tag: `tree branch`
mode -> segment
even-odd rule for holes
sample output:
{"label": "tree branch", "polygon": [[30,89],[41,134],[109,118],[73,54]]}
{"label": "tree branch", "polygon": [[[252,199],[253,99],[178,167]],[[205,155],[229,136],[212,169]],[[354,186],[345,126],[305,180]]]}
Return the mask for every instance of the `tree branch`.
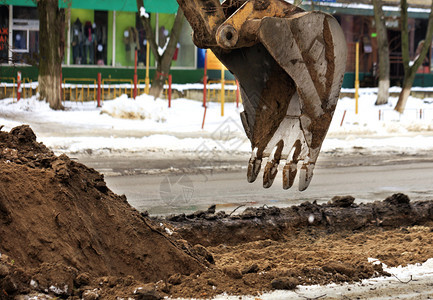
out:
{"label": "tree branch", "polygon": [[[150,18],[147,18],[143,16],[140,16],[141,21],[144,27],[146,34],[146,39],[149,44],[150,42],[150,48],[153,54],[157,60],[160,60],[161,58],[158,52],[158,45],[157,45],[155,36],[154,32],[151,27]],[[140,8],[145,6],[144,5],[143,0],[137,0],[137,7],[139,14],[140,12]]]}
{"label": "tree branch", "polygon": [[429,15],[429,19],[427,29],[426,35],[422,49],[419,55],[416,59],[413,66],[417,71],[419,67],[420,67],[422,63],[430,48],[432,42],[433,36],[433,3],[432,1],[431,11]]}
{"label": "tree branch", "polygon": [[168,56],[170,60],[173,58],[174,53],[176,49],[176,45],[177,45],[182,27],[184,13],[179,6],[175,19],[170,35],[168,44],[163,54],[163,57]]}
{"label": "tree branch", "polygon": [[400,17],[401,23],[401,41],[402,55],[404,70],[405,75],[408,74],[409,68],[410,68],[409,63],[410,63],[409,46],[409,42],[408,21],[408,11],[407,13],[408,7],[407,0],[401,0],[401,19]]}

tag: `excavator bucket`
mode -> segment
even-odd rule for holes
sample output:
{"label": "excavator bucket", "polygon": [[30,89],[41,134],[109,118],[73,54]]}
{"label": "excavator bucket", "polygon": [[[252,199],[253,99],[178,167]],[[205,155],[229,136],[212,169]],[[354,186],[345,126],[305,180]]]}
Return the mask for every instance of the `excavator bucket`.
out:
{"label": "excavator bucket", "polygon": [[309,186],[317,159],[335,110],[344,75],[347,52],[345,37],[337,21],[330,15],[320,12],[307,12],[282,0],[227,0],[221,4],[218,0],[177,0],[194,31],[193,40],[198,47],[211,49],[220,60],[239,81],[242,95],[244,110],[241,114],[241,120],[252,147],[252,154],[248,164],[247,178],[250,183],[255,181],[264,163],[263,185],[266,189],[271,186],[277,174],[280,161],[285,160],[282,177],[284,190],[289,188],[293,185],[299,167],[299,190],[303,191]]}

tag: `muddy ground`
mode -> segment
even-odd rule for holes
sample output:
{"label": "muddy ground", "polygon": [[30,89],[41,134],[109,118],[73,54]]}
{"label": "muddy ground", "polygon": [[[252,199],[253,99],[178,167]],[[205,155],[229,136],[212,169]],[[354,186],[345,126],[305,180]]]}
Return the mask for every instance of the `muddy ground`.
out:
{"label": "muddy ground", "polygon": [[238,295],[252,294],[260,298],[260,293],[277,289],[294,289],[301,284],[319,284],[353,282],[377,276],[390,276],[380,266],[368,262],[369,257],[377,258],[389,266],[422,263],[433,256],[433,202],[412,202],[405,195],[395,194],[383,201],[367,204],[359,204],[350,196],[331,199],[328,204],[307,203],[283,209],[268,207],[215,213],[215,207],[188,215],[179,215],[162,218],[152,218],[133,209],[123,196],[114,195],[107,187],[101,174],[70,159],[66,155],[56,156],[41,143],[37,143],[35,135],[28,126],[20,126],[8,132],[0,132],[0,299],[23,299],[20,295],[37,295],[41,298],[50,296],[68,299],[115,299],[119,298],[156,299],[164,296],[206,298],[223,293]]}

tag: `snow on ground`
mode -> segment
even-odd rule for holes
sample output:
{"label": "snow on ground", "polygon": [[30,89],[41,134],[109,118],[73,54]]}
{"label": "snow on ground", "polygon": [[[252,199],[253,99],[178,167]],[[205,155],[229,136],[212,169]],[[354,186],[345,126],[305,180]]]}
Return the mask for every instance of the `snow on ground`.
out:
{"label": "snow on ground", "polygon": [[[159,99],[155,100],[147,95],[141,95],[135,100],[123,95],[114,100],[105,101],[102,108],[97,108],[95,102],[64,102],[66,111],[52,111],[47,103],[39,101],[34,97],[17,102],[12,99],[0,99],[0,125],[5,125],[5,131],[20,124],[41,125],[41,132],[36,132],[40,140],[57,152],[76,153],[90,150],[94,152],[103,149],[111,151],[139,151],[151,149],[159,149],[179,151],[216,150],[250,152],[250,145],[244,134],[239,115],[243,107],[237,108],[234,103],[226,103],[224,110],[224,117],[221,116],[221,107],[219,103],[208,103],[204,128],[201,129],[204,111],[201,102],[185,99],[177,99],[172,101],[171,109],[167,105],[167,100]],[[355,99],[346,97],[341,99],[338,103],[328,135],[322,147],[322,151],[355,151],[359,149],[374,149],[374,151],[391,151],[413,152],[433,149],[433,98],[421,99],[410,97],[405,113],[401,115],[393,110],[397,97],[390,97],[387,105],[375,106],[377,89],[360,89],[358,114],[355,114]],[[52,132],[46,128],[53,124]],[[393,92],[399,88],[392,88]]]}

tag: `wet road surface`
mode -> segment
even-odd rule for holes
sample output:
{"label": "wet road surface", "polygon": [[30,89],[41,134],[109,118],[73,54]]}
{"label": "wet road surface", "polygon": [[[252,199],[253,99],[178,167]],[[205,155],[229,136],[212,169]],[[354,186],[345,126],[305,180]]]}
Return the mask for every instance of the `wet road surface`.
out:
{"label": "wet road surface", "polygon": [[[183,212],[188,213],[216,204],[219,210],[231,211],[240,205],[251,206],[273,205],[283,207],[310,201],[327,202],[335,195],[351,195],[355,197],[357,202],[381,200],[395,193],[405,193],[413,200],[433,200],[433,160],[425,158],[386,158],[377,157],[368,159],[369,165],[361,158],[347,158],[347,162],[341,166],[343,160],[325,156],[316,168],[314,176],[309,188],[303,192],[297,191],[297,181],[290,190],[282,190],[281,167],[272,187],[266,190],[262,186],[261,173],[255,183],[251,184],[246,181],[245,161],[237,161],[225,162],[237,170],[211,172],[212,168],[182,169],[181,160],[176,160],[179,165],[169,168],[170,162],[160,163],[155,159],[152,165],[149,161],[125,157],[114,160],[85,158],[78,159],[96,169],[105,173],[107,183],[110,189],[116,193],[126,195],[131,205],[141,211],[147,210],[150,214],[157,215]],[[166,171],[161,174],[144,174],[147,169],[141,167],[145,165],[156,171],[159,164]],[[124,176],[112,176],[121,174]]]}

